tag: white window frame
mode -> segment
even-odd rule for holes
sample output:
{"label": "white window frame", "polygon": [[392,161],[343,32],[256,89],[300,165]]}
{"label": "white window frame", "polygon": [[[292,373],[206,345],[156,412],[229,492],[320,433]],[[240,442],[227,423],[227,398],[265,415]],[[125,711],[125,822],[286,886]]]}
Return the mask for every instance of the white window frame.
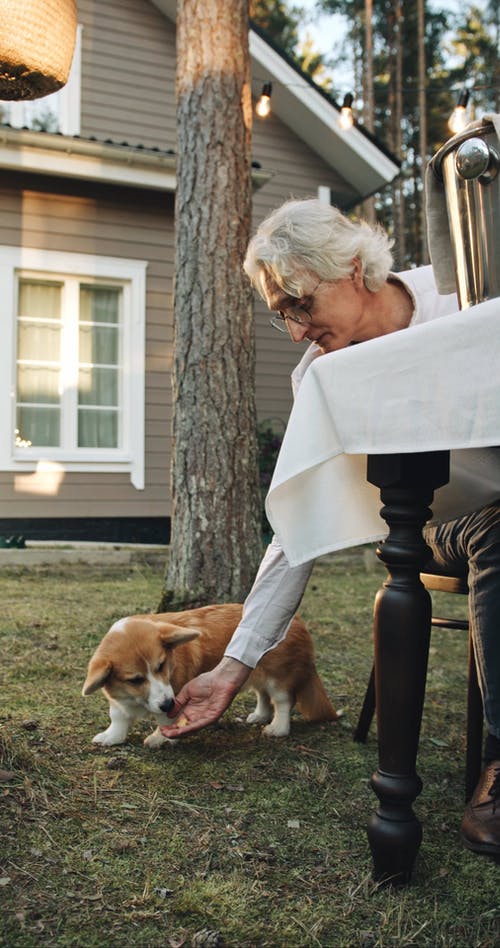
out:
{"label": "white window frame", "polygon": [[318,200],[322,203],[330,206],[332,202],[331,197],[331,190],[329,186],[319,185],[317,189],[317,194]]}
{"label": "white window frame", "polygon": [[52,109],[58,118],[58,133],[69,136],[81,135],[81,68],[82,28],[80,24],[77,29],[75,49],[67,83],[58,91],[36,100],[2,102],[1,107],[6,121],[15,128],[31,127],[31,123],[35,115],[43,113],[47,109]]}
{"label": "white window frame", "polygon": [[[145,448],[144,441],[146,275],[147,261],[0,246],[0,285],[5,323],[2,334],[3,342],[0,348],[0,430],[5,434],[0,441],[0,470],[22,472],[36,471],[45,463],[56,463],[59,470],[81,472],[128,472],[135,489],[144,489]],[[19,277],[65,280],[77,278],[81,281],[110,283],[122,287],[123,325],[123,363],[122,442],[119,448],[77,448],[19,447],[15,446],[16,413],[17,289]]]}

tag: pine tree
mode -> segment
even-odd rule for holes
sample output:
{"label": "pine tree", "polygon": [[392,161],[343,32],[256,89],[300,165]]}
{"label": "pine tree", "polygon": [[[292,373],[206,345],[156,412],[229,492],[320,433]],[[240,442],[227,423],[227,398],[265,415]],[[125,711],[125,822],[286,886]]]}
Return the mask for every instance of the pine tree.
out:
{"label": "pine tree", "polygon": [[174,442],[172,534],[169,564],[159,611],[215,602],[242,601],[249,590],[261,553],[260,518],[254,390],[254,339],[251,287],[241,267],[249,236],[251,208],[251,100],[247,0],[179,0],[177,27],[177,76],[178,162],[176,208],[175,348],[174,395]]}

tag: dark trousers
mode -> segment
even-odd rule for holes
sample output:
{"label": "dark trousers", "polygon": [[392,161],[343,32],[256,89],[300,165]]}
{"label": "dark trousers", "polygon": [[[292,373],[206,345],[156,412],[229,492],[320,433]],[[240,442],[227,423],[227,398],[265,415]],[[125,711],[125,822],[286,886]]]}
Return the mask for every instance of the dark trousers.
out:
{"label": "dark trousers", "polygon": [[432,549],[434,561],[440,570],[468,576],[469,589],[469,613],[474,649],[488,732],[500,738],[500,501],[453,521],[425,528],[424,533],[426,541]]}

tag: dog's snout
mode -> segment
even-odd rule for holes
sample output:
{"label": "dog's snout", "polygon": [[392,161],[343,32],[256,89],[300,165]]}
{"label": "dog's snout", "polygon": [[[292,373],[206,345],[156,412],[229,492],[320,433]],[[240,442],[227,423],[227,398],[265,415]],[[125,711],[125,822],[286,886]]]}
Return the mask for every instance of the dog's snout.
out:
{"label": "dog's snout", "polygon": [[160,710],[168,714],[169,710],[170,712],[174,706],[175,702],[173,698],[167,698],[161,703],[160,708]]}

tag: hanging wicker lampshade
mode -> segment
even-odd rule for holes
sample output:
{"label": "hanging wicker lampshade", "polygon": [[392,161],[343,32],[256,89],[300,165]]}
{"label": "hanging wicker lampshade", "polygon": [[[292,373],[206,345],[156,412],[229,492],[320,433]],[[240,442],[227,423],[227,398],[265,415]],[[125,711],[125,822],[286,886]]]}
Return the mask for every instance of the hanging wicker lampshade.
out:
{"label": "hanging wicker lampshade", "polygon": [[0,100],[23,100],[40,98],[58,90],[67,82],[76,40],[77,14],[75,0],[0,0]]}

